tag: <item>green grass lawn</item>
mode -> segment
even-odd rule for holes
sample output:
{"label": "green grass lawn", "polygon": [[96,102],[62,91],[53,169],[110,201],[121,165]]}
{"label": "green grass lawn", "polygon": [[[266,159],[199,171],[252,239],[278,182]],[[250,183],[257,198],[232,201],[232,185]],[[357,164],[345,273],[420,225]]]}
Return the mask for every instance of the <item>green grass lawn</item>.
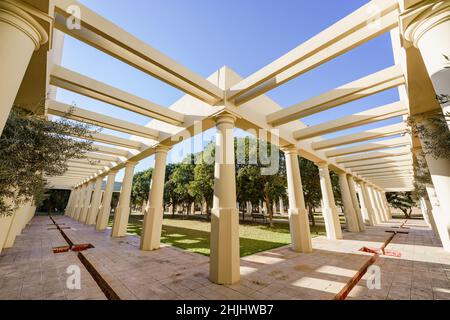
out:
{"label": "green grass lawn", "polygon": [[[210,222],[191,219],[173,218],[165,216],[163,223],[161,242],[167,244],[172,245],[186,250],[208,256],[210,252]],[[239,228],[240,238],[240,255],[245,256],[290,244],[290,236],[288,223],[276,223],[272,229],[267,225],[252,223],[241,223]],[[143,216],[130,216],[128,228],[128,232],[132,234],[140,235]],[[311,229],[311,233],[313,237],[325,234],[324,227],[319,226]],[[112,225],[112,219],[109,224]]]}

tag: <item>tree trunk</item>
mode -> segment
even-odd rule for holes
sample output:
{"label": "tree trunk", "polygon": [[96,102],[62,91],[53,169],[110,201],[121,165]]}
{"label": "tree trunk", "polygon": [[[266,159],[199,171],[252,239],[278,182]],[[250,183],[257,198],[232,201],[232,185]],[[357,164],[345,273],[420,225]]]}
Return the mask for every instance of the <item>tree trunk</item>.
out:
{"label": "tree trunk", "polygon": [[315,221],[314,210],[311,206],[308,206],[309,217],[311,221],[312,226],[315,227],[316,223]]}
{"label": "tree trunk", "polygon": [[273,206],[271,206],[269,201],[265,201],[267,210],[269,214],[269,224],[272,229],[274,225],[273,222]]}

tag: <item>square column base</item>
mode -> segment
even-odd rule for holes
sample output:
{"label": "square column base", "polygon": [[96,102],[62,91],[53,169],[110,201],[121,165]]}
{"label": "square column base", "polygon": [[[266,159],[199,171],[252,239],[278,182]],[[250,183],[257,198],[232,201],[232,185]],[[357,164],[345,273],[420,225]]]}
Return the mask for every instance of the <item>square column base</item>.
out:
{"label": "square column base", "polygon": [[99,209],[99,214],[97,218],[96,229],[98,231],[102,231],[107,229],[108,224],[110,215],[111,207],[112,206],[105,207],[101,206]]}
{"label": "square column base", "polygon": [[145,210],[146,211],[143,224],[143,228],[141,238],[140,249],[145,251],[149,251],[156,250],[160,248],[160,243],[162,228],[163,217],[164,209],[163,207],[157,208],[152,208],[150,207]]}
{"label": "square column base", "polygon": [[210,270],[210,281],[219,284],[234,284],[240,281],[240,257],[239,234],[239,211],[235,208],[213,208],[211,217]]}
{"label": "square column base", "polygon": [[325,225],[327,236],[328,239],[333,240],[339,240],[343,239],[342,232],[339,220],[339,216],[337,212],[337,208],[326,207],[322,209]]}
{"label": "square column base", "polygon": [[295,252],[308,253],[312,252],[312,245],[310,231],[308,215],[305,209],[289,209],[289,220],[292,248]]}
{"label": "square column base", "polygon": [[12,224],[14,215],[12,214],[9,216],[0,216],[0,253],[1,253],[6,241],[7,235],[8,235],[11,224]]}
{"label": "square column base", "polygon": [[114,219],[114,220],[111,237],[123,237],[126,235],[128,223],[129,221],[129,216],[131,208],[129,207],[117,207]]}

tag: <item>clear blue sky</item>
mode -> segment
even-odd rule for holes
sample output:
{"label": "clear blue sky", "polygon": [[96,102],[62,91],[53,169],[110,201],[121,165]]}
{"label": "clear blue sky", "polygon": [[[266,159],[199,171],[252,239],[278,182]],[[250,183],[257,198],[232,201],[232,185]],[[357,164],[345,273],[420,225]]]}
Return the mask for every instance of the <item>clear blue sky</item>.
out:
{"label": "clear blue sky", "polygon": [[[319,0],[315,1],[297,0],[137,0],[130,1],[116,0],[104,1],[94,0],[82,0],[81,2],[149,44],[206,78],[225,64],[244,77],[253,73],[368,2],[367,0]],[[284,108],[394,64],[389,34],[386,34],[270,92],[269,96]],[[165,106],[169,106],[184,94],[153,78],[70,37],[66,37],[63,66],[117,87]],[[304,119],[305,124],[312,125],[399,100],[397,90],[390,90]],[[103,103],[61,90],[58,93],[58,100],[68,103],[75,103],[80,107],[146,125],[149,119]],[[147,159],[138,166],[137,171],[152,167],[152,159]],[[398,120],[392,120],[361,127],[365,129],[392,123]],[[338,132],[338,135],[351,133],[355,130]],[[126,136],[114,131],[117,136]],[[104,133],[113,133],[107,129]]]}

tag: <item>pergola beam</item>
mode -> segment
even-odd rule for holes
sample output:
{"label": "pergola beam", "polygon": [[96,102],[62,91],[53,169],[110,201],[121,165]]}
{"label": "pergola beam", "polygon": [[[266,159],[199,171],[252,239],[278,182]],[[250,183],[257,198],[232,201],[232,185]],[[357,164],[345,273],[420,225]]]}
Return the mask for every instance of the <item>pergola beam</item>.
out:
{"label": "pergola beam", "polygon": [[386,126],[380,128],[372,129],[366,131],[343,136],[331,139],[316,142],[312,142],[312,148],[315,150],[321,150],[341,146],[360,142],[364,141],[377,139],[401,134],[407,131],[407,127],[405,123],[400,123],[392,125]]}
{"label": "pergola beam", "polygon": [[[128,64],[197,98],[212,104],[216,103],[223,99],[223,91],[212,83],[135,37],[113,23],[99,15],[77,1],[73,0],[55,0],[55,27],[59,30],[99,50]],[[77,6],[82,14],[81,19],[82,28],[68,28],[66,21],[69,16],[68,9],[72,6]]]}
{"label": "pergola beam", "polygon": [[93,132],[88,136],[81,137],[87,140],[94,141],[107,144],[126,148],[140,151],[143,149],[148,147],[148,146],[139,141],[128,139],[123,138],[107,134],[101,133]]}
{"label": "pergola beam", "polygon": [[159,136],[159,132],[153,129],[115,118],[104,115],[87,110],[72,106],[52,100],[49,100],[48,105],[48,114],[62,117],[82,122],[87,123],[117,131],[150,139],[157,139]]}
{"label": "pergola beam", "polygon": [[234,86],[227,93],[228,99],[234,99],[236,105],[242,104],[273,89],[302,74],[368,41],[398,26],[398,0],[373,0],[304,43]]}
{"label": "pergola beam", "polygon": [[367,178],[379,177],[390,176],[407,175],[412,175],[413,173],[413,171],[407,170],[403,170],[405,171],[400,171],[388,173],[384,172],[368,174],[364,174],[363,176]]}
{"label": "pergola beam", "polygon": [[[404,102],[399,101],[378,108],[356,113],[345,117],[302,129],[294,132],[294,138],[300,140],[308,139],[343,130],[361,126],[371,123],[389,119],[401,116],[408,114],[408,109]],[[367,140],[366,136],[382,137],[384,133],[394,131],[389,127],[385,128],[381,128],[367,131],[361,134],[361,137],[358,137],[359,141]],[[395,132],[404,132],[407,126],[403,124],[402,128],[400,130],[396,128]],[[347,135],[346,139],[340,138],[344,141],[337,145],[347,144],[345,142],[349,138]]]}
{"label": "pergola beam", "polygon": [[135,113],[175,125],[181,125],[184,121],[184,116],[182,114],[126,92],[80,74],[64,68],[60,66],[54,65],[50,78],[50,84],[55,86],[61,88],[116,106]]}
{"label": "pergola beam", "polygon": [[392,169],[394,169],[398,167],[402,167],[408,165],[412,166],[412,160],[402,160],[404,161],[393,162],[389,164],[381,164],[369,165],[361,167],[353,168],[352,171],[356,171],[357,172],[370,170],[375,169],[383,169],[383,168],[387,170]]}
{"label": "pergola beam", "polygon": [[411,160],[411,156],[409,155],[404,155],[406,156],[393,157],[378,159],[365,160],[361,161],[356,161],[346,164],[345,167],[353,170],[355,168],[362,167],[370,165],[384,164],[388,165],[392,163],[395,163],[400,161],[404,161]]}
{"label": "pergola beam", "polygon": [[361,154],[349,156],[338,157],[334,160],[338,163],[342,164],[349,163],[355,161],[367,160],[372,159],[379,159],[383,158],[396,156],[407,155],[411,154],[411,148],[409,147],[401,147],[399,148],[394,148],[376,152],[369,152]]}
{"label": "pergola beam", "polygon": [[365,168],[364,170],[351,170],[359,175],[361,175],[375,173],[396,173],[400,171],[406,171],[404,170],[412,171],[413,169],[412,165],[408,164],[404,164],[406,165],[402,165],[395,167],[384,167],[373,169],[369,169]]}
{"label": "pergola beam", "polygon": [[127,158],[133,155],[130,151],[111,147],[95,144],[92,146],[95,148],[95,152],[109,155],[113,155],[118,156],[127,157]]}
{"label": "pergola beam", "polygon": [[328,151],[325,153],[327,157],[335,157],[364,152],[383,149],[401,146],[410,145],[410,140],[404,137],[396,138],[377,142],[360,145],[349,147],[336,149]]}
{"label": "pergola beam", "polygon": [[96,160],[112,162],[118,163],[122,162],[120,158],[118,157],[101,154],[93,153],[94,152],[89,152],[85,154],[86,158],[90,160]]}
{"label": "pergola beam", "polygon": [[368,174],[372,173],[389,172],[395,172],[409,170],[413,170],[412,164],[409,162],[405,162],[404,164],[400,163],[395,166],[388,167],[384,166],[378,166],[371,168],[369,167],[358,169],[353,170],[351,171],[360,175]]}
{"label": "pergola beam", "polygon": [[335,89],[308,100],[268,115],[266,119],[269,124],[275,126],[279,126],[332,108],[360,99],[364,98],[389,89],[397,87],[405,83],[403,72],[400,66],[393,66]]}

